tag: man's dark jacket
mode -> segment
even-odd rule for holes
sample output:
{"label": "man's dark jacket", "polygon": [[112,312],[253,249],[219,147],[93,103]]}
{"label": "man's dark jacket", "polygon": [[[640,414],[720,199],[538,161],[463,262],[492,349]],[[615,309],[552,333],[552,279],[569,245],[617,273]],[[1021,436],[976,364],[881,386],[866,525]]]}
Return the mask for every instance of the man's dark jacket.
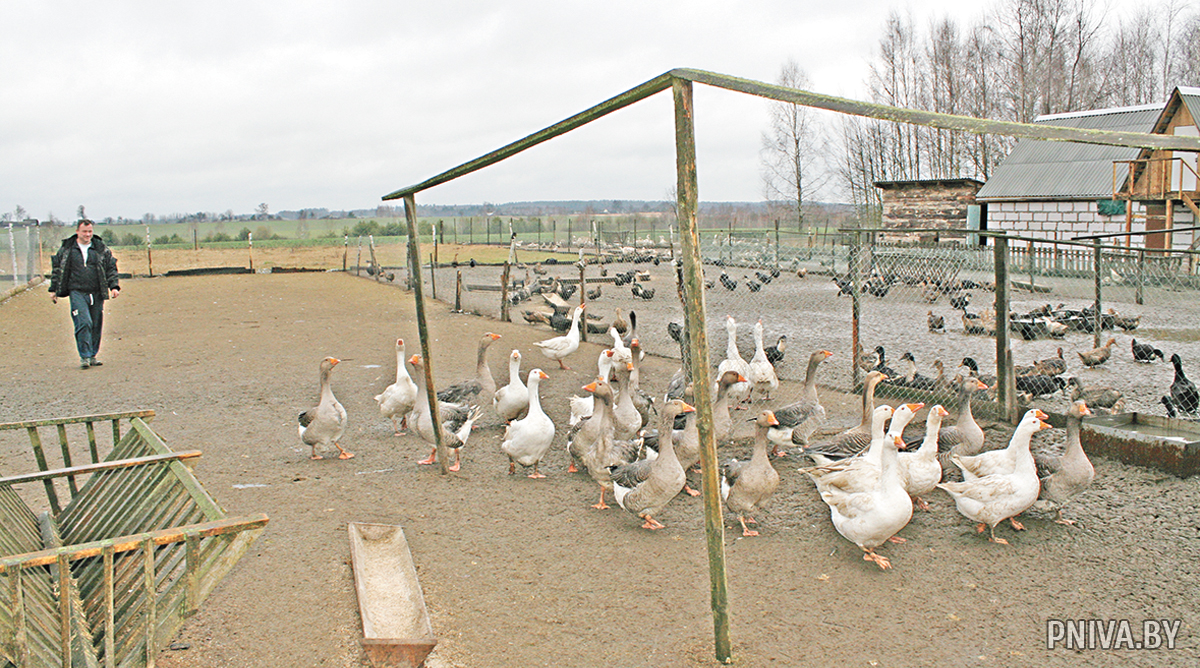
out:
{"label": "man's dark jacket", "polygon": [[[61,248],[55,255],[52,262],[53,266],[49,291],[60,297],[68,297],[71,289],[73,267],[82,266],[82,254],[77,242],[77,234],[63,240]],[[108,298],[110,290],[119,289],[117,264],[114,256],[97,234],[92,239],[87,262],[88,267],[95,267],[98,289],[94,293],[98,299],[103,300]]]}

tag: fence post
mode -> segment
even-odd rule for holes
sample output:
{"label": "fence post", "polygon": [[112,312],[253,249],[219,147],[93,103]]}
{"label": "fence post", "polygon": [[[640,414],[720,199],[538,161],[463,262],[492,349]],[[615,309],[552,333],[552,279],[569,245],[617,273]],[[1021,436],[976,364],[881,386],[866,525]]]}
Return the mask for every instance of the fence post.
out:
{"label": "fence post", "polygon": [[[580,271],[579,293],[581,306],[586,304],[586,279],[585,275],[586,263],[581,259],[577,264]],[[586,319],[587,321],[586,313],[581,322],[582,331],[581,332],[581,340],[586,342],[588,329]]]}
{"label": "fence post", "polygon": [[1143,295],[1144,283],[1145,251],[1142,247],[1138,252],[1137,279],[1135,300],[1138,305],[1144,305],[1144,293]]}
{"label": "fence post", "polygon": [[[436,254],[430,254],[431,261],[430,265],[431,285],[431,294],[433,299],[437,300],[436,287]],[[382,273],[381,269],[379,273]]]}
{"label": "fence post", "polygon": [[775,238],[775,268],[779,269],[780,246],[779,221],[777,217],[774,222]]}
{"label": "fence post", "polygon": [[716,453],[712,419],[710,367],[703,282],[703,270],[696,223],[698,200],[692,83],[674,78],[672,84],[674,103],[677,179],[677,203],[682,243],[684,290],[690,308],[685,309],[685,324],[691,349],[689,371],[693,381],[697,428],[700,442],[710,583],[710,599],[714,625],[714,642],[715,658],[722,663],[731,662],[731,650],[722,502],[719,491]]}
{"label": "fence post", "polygon": [[1095,299],[1094,302],[1095,313],[1094,330],[1094,347],[1098,348],[1101,344],[1102,330],[1101,304],[1102,300],[1101,279],[1102,251],[1100,239],[1093,239],[1093,266]]}
{"label": "fence post", "polygon": [[511,266],[510,262],[505,262],[503,268],[501,280],[501,320],[505,322],[510,322],[510,318],[508,292]]}
{"label": "fence post", "polygon": [[1027,272],[1029,277],[1030,293],[1034,292],[1035,257],[1034,259],[1035,251],[1034,243],[1031,239],[1028,243]]}
{"label": "fence post", "polygon": [[348,235],[344,235],[343,267],[342,270],[344,273],[347,269],[348,249]]}
{"label": "fence post", "polygon": [[456,273],[456,285],[455,308],[455,313],[462,313],[462,308],[461,298],[462,294],[462,273],[460,269]]}
{"label": "fence post", "polygon": [[252,274],[254,272],[253,257],[253,244],[252,233],[247,235],[248,247],[248,253],[249,269]]}
{"label": "fence post", "polygon": [[[360,235],[358,238],[358,243],[356,261],[356,277],[361,276],[362,239]],[[408,284],[411,289],[412,283],[413,285],[411,261],[408,268]]]}
{"label": "fence post", "polygon": [[[431,348],[425,312],[424,298],[419,271],[419,238],[417,234],[415,195],[404,195],[405,213],[408,230],[408,262],[411,277],[416,280],[410,281],[414,291],[418,331],[421,344],[427,397],[433,425],[441,425],[439,404],[433,379]],[[443,441],[442,429],[435,427],[434,432],[438,463],[442,474],[449,474],[448,449]]]}
{"label": "fence post", "polygon": [[1002,419],[1011,423],[1016,421],[1015,379],[1010,340],[1009,314],[1010,310],[1009,247],[1009,239],[1004,235],[994,236],[994,249],[996,296],[996,335],[997,399],[1000,404],[1000,414]]}
{"label": "fence post", "polygon": [[859,365],[861,359],[860,352],[861,348],[860,329],[860,305],[861,287],[860,283],[861,265],[861,232],[856,231],[853,236],[848,262],[848,272],[851,285],[852,323],[852,351],[851,355],[853,386],[857,388],[861,381],[860,375],[861,369]]}

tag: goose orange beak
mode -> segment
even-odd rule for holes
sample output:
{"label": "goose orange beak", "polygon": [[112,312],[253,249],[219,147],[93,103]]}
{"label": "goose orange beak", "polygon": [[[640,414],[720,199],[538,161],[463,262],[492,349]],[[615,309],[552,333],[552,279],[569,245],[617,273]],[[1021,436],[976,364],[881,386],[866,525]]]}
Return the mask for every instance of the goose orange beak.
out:
{"label": "goose orange beak", "polygon": [[1039,409],[1035,409],[1035,416],[1041,420],[1045,420],[1048,419],[1048,415]]}
{"label": "goose orange beak", "polygon": [[906,405],[911,412],[916,413],[924,407],[925,403],[911,403]]}
{"label": "goose orange beak", "polygon": [[767,411],[768,420],[768,424],[772,426],[778,426],[779,423],[772,411]]}
{"label": "goose orange beak", "polygon": [[820,352],[824,354],[827,358],[832,356],[835,354],[830,351],[826,350],[821,350]]}
{"label": "goose orange beak", "polygon": [[977,380],[977,389],[980,390],[984,390],[989,389],[987,385],[981,381]]}
{"label": "goose orange beak", "polygon": [[597,382],[593,382],[586,385],[581,389],[590,392],[595,392],[597,388]]}
{"label": "goose orange beak", "polygon": [[488,336],[494,341],[499,339],[502,338],[501,335],[489,332],[485,335]]}
{"label": "goose orange beak", "polygon": [[738,376],[737,382],[742,383],[744,383],[749,382],[747,378],[739,373]]}
{"label": "goose orange beak", "polygon": [[894,437],[894,442],[897,448],[902,450],[907,448],[905,444],[901,437],[898,435]]}
{"label": "goose orange beak", "polygon": [[539,379],[544,380],[549,379],[549,376],[543,372],[539,370],[539,376],[538,374]]}
{"label": "goose orange beak", "polygon": [[1086,403],[1083,403],[1080,413],[1084,416],[1088,416],[1093,415],[1092,411],[1087,407]]}
{"label": "goose orange beak", "polygon": [[626,366],[627,370],[632,371],[634,368],[634,364],[633,366],[632,362],[627,362]]}
{"label": "goose orange beak", "polygon": [[1054,428],[1050,424],[1044,421],[1039,421],[1039,431],[1042,430]]}
{"label": "goose orange beak", "polygon": [[682,406],[681,413],[685,413],[694,412],[695,410],[694,406],[690,405],[685,402],[683,402]]}
{"label": "goose orange beak", "polygon": [[945,408],[940,405],[935,406],[937,414],[944,417],[949,415],[949,412]]}
{"label": "goose orange beak", "polygon": [[420,364],[421,360],[421,356],[418,354],[414,354],[408,359],[409,363],[415,366]]}

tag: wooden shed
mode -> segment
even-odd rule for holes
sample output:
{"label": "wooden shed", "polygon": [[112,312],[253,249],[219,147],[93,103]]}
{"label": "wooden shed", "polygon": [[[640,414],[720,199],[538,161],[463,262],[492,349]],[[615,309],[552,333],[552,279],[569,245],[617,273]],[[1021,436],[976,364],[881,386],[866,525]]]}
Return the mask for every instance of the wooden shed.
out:
{"label": "wooden shed", "polygon": [[976,204],[976,194],[984,184],[974,179],[965,178],[903,181],[877,181],[874,185],[882,191],[882,226],[900,231],[907,229],[963,229],[968,227],[967,223],[969,206]]}

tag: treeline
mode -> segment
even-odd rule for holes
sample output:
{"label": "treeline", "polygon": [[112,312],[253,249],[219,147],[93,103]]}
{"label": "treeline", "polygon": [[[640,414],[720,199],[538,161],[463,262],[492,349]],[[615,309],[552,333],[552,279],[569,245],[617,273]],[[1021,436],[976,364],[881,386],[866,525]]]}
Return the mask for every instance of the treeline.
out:
{"label": "treeline", "polygon": [[[1002,0],[973,23],[963,26],[948,17],[919,26],[912,16],[894,12],[887,18],[870,73],[869,86],[871,101],[895,106],[990,119],[1030,122],[1040,115],[1162,102],[1176,86],[1200,85],[1200,11],[1195,3],[1172,0],[1144,4],[1131,16],[1118,17],[1095,0]],[[871,218],[880,205],[876,181],[972,177],[984,182],[1010,150],[1014,140],[999,136],[984,136],[847,116],[830,129],[833,140],[841,145],[840,163],[826,165],[850,202]]]}

